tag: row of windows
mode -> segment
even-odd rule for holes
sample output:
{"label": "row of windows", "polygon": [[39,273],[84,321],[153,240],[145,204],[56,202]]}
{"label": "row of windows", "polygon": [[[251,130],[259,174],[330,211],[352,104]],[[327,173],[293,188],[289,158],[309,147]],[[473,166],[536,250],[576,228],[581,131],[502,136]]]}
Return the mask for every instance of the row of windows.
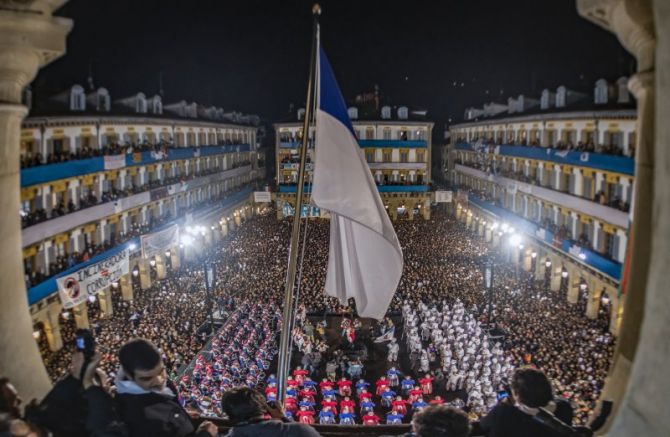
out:
{"label": "row of windows", "polygon": [[562,208],[555,209],[554,205],[521,193],[510,193],[490,182],[462,175],[459,178],[458,182],[472,190],[479,196],[534,222],[543,228],[550,230],[559,240],[568,239],[579,245],[590,249],[618,262],[623,262],[623,255],[621,249],[621,238],[616,231],[615,227],[605,223],[598,226],[588,217],[579,215],[573,216],[569,210]]}
{"label": "row of windows", "polygon": [[[380,139],[377,134],[377,129],[371,126],[364,129],[354,126],[354,132],[357,138],[363,140],[375,140],[379,139],[388,140],[428,140],[428,131],[425,129],[414,129],[404,128],[395,131],[390,127],[383,127],[381,137]],[[301,141],[303,136],[302,129],[294,132],[284,131],[279,133],[279,142],[297,142]],[[311,132],[311,136],[313,136],[313,132]]]}
{"label": "row of windows", "polygon": [[250,164],[248,152],[174,161],[160,165],[154,164],[146,166],[130,167],[123,170],[113,170],[98,174],[90,174],[68,180],[59,181],[39,186],[33,186],[22,190],[22,223],[24,227],[31,226],[49,219],[62,216],[85,208],[112,201],[151,189],[186,181],[190,179],[240,167]]}
{"label": "row of windows", "polygon": [[149,232],[154,228],[169,222],[200,206],[212,204],[233,194],[250,181],[251,177],[247,174],[214,183],[152,202],[117,215],[105,218],[106,223],[98,222],[79,226],[65,233],[54,236],[24,249],[24,260],[29,286],[33,286],[54,275],[74,265],[139,235]]}
{"label": "row of windows", "polygon": [[[578,168],[579,175],[575,174],[572,167],[563,165],[556,168],[554,163],[544,161],[528,160],[529,165],[525,165],[526,160],[492,155],[493,159],[471,152],[458,152],[456,162],[486,172],[537,185],[586,199],[627,212],[630,207],[630,201],[632,194],[633,178],[614,173],[585,168]],[[539,166],[542,161],[543,167]]]}

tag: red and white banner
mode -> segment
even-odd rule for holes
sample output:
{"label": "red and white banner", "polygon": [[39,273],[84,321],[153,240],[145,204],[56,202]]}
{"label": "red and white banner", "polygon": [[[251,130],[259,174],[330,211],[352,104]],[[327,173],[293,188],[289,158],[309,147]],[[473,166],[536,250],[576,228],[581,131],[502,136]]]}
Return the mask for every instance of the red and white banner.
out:
{"label": "red and white banner", "polygon": [[85,301],[88,297],[97,293],[112,284],[112,282],[118,281],[120,277],[129,272],[129,249],[126,249],[102,261],[92,264],[74,272],[57,279],[58,291],[64,308],[68,309],[78,305]]}

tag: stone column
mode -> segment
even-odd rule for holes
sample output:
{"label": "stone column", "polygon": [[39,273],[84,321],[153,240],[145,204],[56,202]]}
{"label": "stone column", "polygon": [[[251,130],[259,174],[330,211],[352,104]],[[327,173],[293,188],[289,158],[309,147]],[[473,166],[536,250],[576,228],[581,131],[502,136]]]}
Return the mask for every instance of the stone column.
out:
{"label": "stone column", "polygon": [[72,26],[71,20],[51,16],[53,10],[61,6],[65,1],[41,1],[23,2],[0,0],[0,211],[5,212],[0,221],[0,260],[0,288],[2,292],[0,310],[0,367],[4,376],[8,376],[24,399],[42,398],[50,388],[51,384],[43,365],[37,345],[32,336],[33,326],[29,311],[25,286],[22,253],[20,216],[9,212],[18,211],[20,207],[19,162],[19,151],[21,123],[27,112],[27,108],[21,104],[22,90],[34,77],[38,69],[65,53],[65,38]]}
{"label": "stone column", "polygon": [[52,304],[47,308],[46,315],[46,320],[44,320],[44,328],[49,346],[49,349],[54,352],[61,349],[63,347],[63,343],[60,329],[60,325],[58,317],[60,313],[60,307],[56,304]]}
{"label": "stone column", "polygon": [[155,256],[155,260],[156,264],[155,266],[157,274],[157,279],[164,279],[167,275],[167,270],[166,265],[165,258],[163,254],[158,254],[156,255]]}
{"label": "stone column", "polygon": [[546,254],[543,254],[543,250],[538,250],[537,253],[535,264],[534,275],[536,280],[538,279],[542,280],[543,285],[544,284],[546,268],[545,264],[546,260]]}
{"label": "stone column", "polygon": [[534,248],[531,247],[523,253],[523,269],[529,272],[530,271],[532,267],[532,263],[533,259],[531,255]]}
{"label": "stone column", "polygon": [[575,304],[579,301],[580,283],[579,279],[580,277],[578,270],[572,267],[568,267],[569,276],[568,277],[568,284],[567,299],[570,304]]}
{"label": "stone column", "polygon": [[98,293],[98,297],[101,310],[103,317],[109,317],[113,315],[113,308],[112,295],[111,288],[109,287]]}
{"label": "stone column", "polygon": [[556,292],[560,292],[560,287],[562,280],[562,265],[558,258],[552,258],[551,274],[550,281],[550,290]]}
{"label": "stone column", "polygon": [[119,280],[119,285],[121,292],[122,297],[124,301],[132,301],[134,297],[133,289],[132,284],[132,277],[131,279],[132,272],[122,276]]}
{"label": "stone column", "polygon": [[600,301],[604,285],[601,281],[595,280],[588,280],[588,296],[587,301],[586,316],[591,319],[597,318],[598,312],[600,308]]}
{"label": "stone column", "polygon": [[89,323],[87,307],[87,303],[86,301],[71,309],[74,316],[75,324],[77,328],[85,329],[89,329]]}
{"label": "stone column", "polygon": [[[630,246],[627,254],[629,266],[627,280],[623,285],[624,297],[624,316],[612,366],[601,398],[613,400],[613,413],[602,431],[613,437],[637,435],[670,435],[670,422],[665,408],[670,385],[664,365],[670,358],[670,352],[658,346],[666,343],[670,333],[667,316],[663,311],[670,303],[667,287],[670,278],[668,250],[670,238],[670,191],[668,181],[667,164],[670,159],[670,127],[666,122],[655,126],[655,119],[666,120],[670,112],[667,96],[670,91],[670,3],[660,0],[577,0],[579,14],[615,33],[624,47],[636,57],[638,72],[629,80],[629,88],[636,98],[638,111],[634,194]],[[660,166],[658,174],[654,174],[656,165]]]}
{"label": "stone column", "polygon": [[610,331],[613,335],[618,337],[620,334],[621,324],[623,316],[623,296],[620,296],[619,298],[612,301],[612,307],[610,317]]}
{"label": "stone column", "polygon": [[143,290],[150,288],[152,282],[150,273],[151,269],[148,260],[143,259],[138,262],[140,281],[140,288]]}
{"label": "stone column", "polygon": [[423,206],[421,211],[423,215],[424,220],[430,220],[431,216],[431,214],[430,201],[426,201]]}
{"label": "stone column", "polygon": [[171,265],[173,270],[178,270],[181,266],[181,261],[179,255],[178,247],[174,247],[170,249],[171,259]]}

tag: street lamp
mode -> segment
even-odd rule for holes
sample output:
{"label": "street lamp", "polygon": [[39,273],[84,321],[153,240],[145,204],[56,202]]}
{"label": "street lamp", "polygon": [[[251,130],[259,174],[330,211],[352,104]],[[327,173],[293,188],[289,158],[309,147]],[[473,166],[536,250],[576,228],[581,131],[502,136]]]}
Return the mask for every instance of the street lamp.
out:
{"label": "street lamp", "polygon": [[210,332],[213,337],[214,334],[214,324],[212,303],[212,299],[211,294],[216,282],[216,274],[215,265],[212,263],[207,263],[206,260],[203,266],[204,271],[206,294],[206,302],[208,309],[208,313],[210,321]]}
{"label": "street lamp", "polygon": [[483,284],[487,292],[488,309],[487,322],[489,329],[491,329],[491,321],[493,293],[493,285],[494,265],[491,259],[487,259],[484,263],[483,268]]}

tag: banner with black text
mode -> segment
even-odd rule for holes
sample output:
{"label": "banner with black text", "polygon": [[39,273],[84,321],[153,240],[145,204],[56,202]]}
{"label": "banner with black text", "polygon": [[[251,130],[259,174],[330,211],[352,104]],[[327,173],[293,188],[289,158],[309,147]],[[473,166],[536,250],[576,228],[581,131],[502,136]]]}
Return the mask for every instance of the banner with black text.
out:
{"label": "banner with black text", "polygon": [[96,294],[129,272],[129,250],[125,249],[120,252],[102,261],[92,264],[65,276],[56,279],[60,298],[64,308],[68,309],[76,306],[86,301],[88,297]]}

